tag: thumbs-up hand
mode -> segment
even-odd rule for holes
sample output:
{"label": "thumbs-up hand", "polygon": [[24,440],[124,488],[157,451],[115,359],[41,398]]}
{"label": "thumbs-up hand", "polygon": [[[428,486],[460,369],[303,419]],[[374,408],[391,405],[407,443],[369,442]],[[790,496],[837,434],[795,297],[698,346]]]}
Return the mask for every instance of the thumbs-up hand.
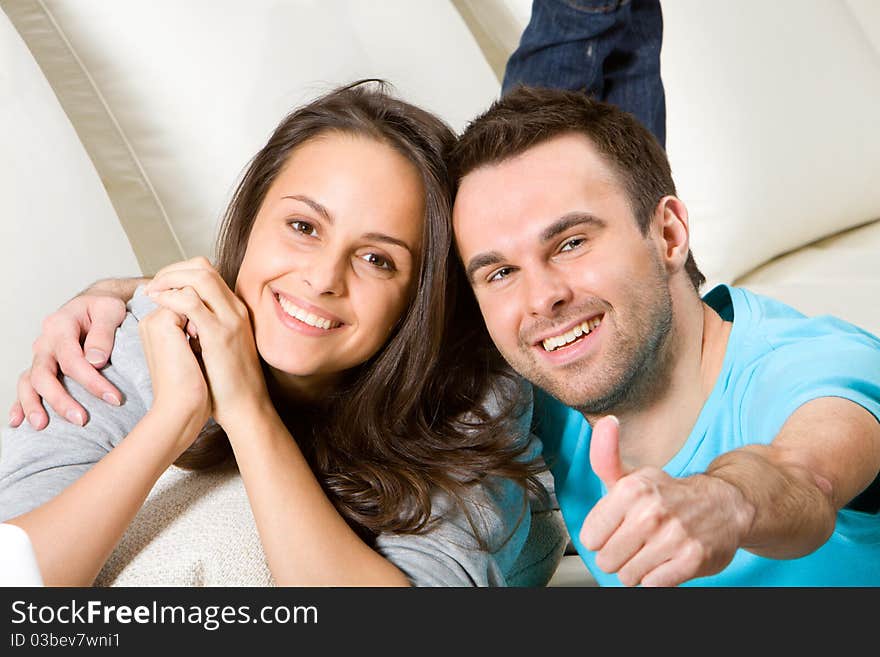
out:
{"label": "thumbs-up hand", "polygon": [[615,416],[609,415],[598,420],[592,428],[590,451],[590,461],[593,470],[609,490],[620,479],[626,474],[624,467],[620,459],[619,444],[619,422]]}
{"label": "thumbs-up hand", "polygon": [[580,532],[580,541],[586,549],[597,552],[596,563],[604,572],[615,573],[624,585],[673,586],[692,578],[717,573],[730,563],[740,543],[741,526],[736,511],[741,495],[728,482],[706,475],[697,475],[677,480],[656,467],[642,467],[630,472],[621,461],[619,445],[620,422],[613,416],[606,416],[595,422],[592,431],[590,451],[591,468],[608,489],[608,494],[596,503],[585,519]]}

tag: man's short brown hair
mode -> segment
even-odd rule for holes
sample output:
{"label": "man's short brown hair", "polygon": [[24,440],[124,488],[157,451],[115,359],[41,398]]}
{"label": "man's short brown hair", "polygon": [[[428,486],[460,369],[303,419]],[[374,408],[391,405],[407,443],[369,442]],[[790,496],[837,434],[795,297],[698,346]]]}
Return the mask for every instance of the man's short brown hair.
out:
{"label": "man's short brown hair", "polygon": [[[459,183],[467,174],[480,167],[498,163],[520,154],[537,145],[561,135],[572,133],[586,135],[616,174],[627,194],[632,209],[642,233],[646,234],[656,205],[664,196],[677,194],[666,153],[654,136],[633,116],[610,104],[593,100],[578,92],[521,85],[497,101],[485,112],[470,123],[453,149],[450,160],[453,175]],[[689,250],[685,269],[697,292],[705,279]]]}

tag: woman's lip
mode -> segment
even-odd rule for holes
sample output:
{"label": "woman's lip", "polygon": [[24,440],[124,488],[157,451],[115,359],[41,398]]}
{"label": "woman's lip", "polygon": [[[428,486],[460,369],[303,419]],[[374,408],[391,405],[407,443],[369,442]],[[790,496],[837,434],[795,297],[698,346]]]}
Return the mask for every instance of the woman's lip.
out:
{"label": "woman's lip", "polygon": [[335,324],[345,325],[345,321],[323,309],[298,298],[284,293],[279,290],[272,289],[273,294],[277,297],[279,296],[284,297],[287,301],[301,309],[315,315],[321,319],[325,319]]}
{"label": "woman's lip", "polygon": [[325,329],[319,328],[306,323],[288,314],[282,307],[278,299],[277,295],[273,294],[273,302],[276,313],[279,319],[286,327],[306,336],[323,337],[333,335],[342,328],[346,325],[342,324],[333,328]]}

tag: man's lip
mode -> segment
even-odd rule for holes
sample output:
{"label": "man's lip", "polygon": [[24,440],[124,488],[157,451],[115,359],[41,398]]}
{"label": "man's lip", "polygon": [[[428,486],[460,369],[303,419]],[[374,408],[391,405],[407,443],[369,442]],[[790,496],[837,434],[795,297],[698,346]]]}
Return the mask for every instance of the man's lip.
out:
{"label": "man's lip", "polygon": [[586,316],[585,316],[580,319],[573,321],[545,333],[540,337],[532,342],[533,347],[541,345],[546,339],[559,336],[569,331],[583,323],[583,322],[592,320],[598,317],[604,317],[605,312],[603,311]]}
{"label": "man's lip", "polygon": [[299,298],[292,296],[274,288],[270,288],[275,295],[284,298],[292,304],[300,308],[321,318],[343,326],[346,322],[333,314],[328,312],[324,309],[307,302]]}

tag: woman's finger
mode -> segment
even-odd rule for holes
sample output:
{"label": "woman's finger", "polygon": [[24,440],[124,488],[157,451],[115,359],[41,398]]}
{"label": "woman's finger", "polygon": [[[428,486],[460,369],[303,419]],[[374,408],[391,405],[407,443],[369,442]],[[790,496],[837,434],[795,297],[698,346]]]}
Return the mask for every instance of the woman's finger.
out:
{"label": "woman's finger", "polygon": [[186,331],[191,335],[193,330],[199,335],[199,329],[209,331],[218,324],[217,319],[213,312],[209,309],[195,290],[191,286],[159,292],[153,297],[155,302],[162,307],[180,315],[183,319],[181,327],[185,330],[187,325],[191,323],[196,326]]}
{"label": "woman's finger", "polygon": [[215,270],[199,269],[179,269],[155,277],[146,292],[151,295],[169,290],[190,287],[196,292],[206,307],[216,315],[223,323],[234,321],[240,318],[242,304]]}

